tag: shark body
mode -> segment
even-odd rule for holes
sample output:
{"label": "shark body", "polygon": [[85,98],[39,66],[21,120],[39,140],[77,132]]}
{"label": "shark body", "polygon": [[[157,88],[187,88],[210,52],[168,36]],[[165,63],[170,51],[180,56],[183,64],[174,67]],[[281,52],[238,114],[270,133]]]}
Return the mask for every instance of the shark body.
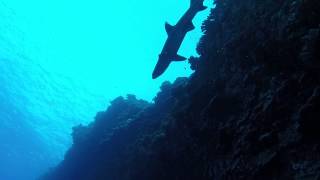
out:
{"label": "shark body", "polygon": [[155,79],[164,73],[165,71],[169,66],[172,61],[183,61],[188,59],[184,57],[177,54],[180,47],[187,33],[195,28],[192,22],[192,21],[198,12],[205,10],[206,8],[208,8],[203,5],[204,0],[191,0],[190,7],[177,23],[177,24],[173,26],[167,23],[165,24],[165,28],[168,35],[168,37],[165,43],[154,70],[152,74],[152,78]]}

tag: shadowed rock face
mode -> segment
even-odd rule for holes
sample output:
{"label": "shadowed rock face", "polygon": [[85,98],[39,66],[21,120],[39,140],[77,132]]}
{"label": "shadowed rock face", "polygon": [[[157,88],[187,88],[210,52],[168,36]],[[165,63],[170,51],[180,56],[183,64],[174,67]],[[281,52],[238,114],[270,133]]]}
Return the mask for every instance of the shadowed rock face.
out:
{"label": "shadowed rock face", "polygon": [[190,62],[195,72],[190,79],[178,79],[174,84],[164,83],[153,105],[137,100],[132,95],[127,99],[119,98],[104,112],[98,114],[95,122],[87,127],[76,127],[74,133],[74,144],[67,154],[65,160],[43,179],[68,180],[107,180],[171,180],[244,179],[320,179],[320,149],[319,145],[320,133],[320,64],[319,60],[320,44],[320,0],[281,0],[277,1],[271,0],[260,1],[248,0],[216,0],[216,7],[203,25],[204,34],[197,48],[201,58],[191,58]]}

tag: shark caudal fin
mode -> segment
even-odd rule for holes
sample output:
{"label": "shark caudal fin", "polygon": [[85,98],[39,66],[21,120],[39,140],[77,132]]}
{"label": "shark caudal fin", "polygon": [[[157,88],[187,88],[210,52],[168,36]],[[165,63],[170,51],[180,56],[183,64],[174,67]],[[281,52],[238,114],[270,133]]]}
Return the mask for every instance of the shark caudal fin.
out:
{"label": "shark caudal fin", "polygon": [[195,8],[200,11],[202,11],[206,9],[207,9],[207,7],[203,5],[204,1],[205,0],[190,0],[190,8]]}

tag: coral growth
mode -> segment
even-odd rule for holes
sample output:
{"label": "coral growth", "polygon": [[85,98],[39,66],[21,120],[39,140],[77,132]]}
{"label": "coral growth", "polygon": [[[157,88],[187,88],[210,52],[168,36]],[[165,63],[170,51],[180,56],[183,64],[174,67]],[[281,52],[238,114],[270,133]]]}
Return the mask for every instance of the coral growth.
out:
{"label": "coral growth", "polygon": [[189,58],[195,72],[189,79],[181,78],[172,84],[164,83],[153,104],[138,100],[133,96],[115,99],[106,112],[99,113],[95,122],[87,127],[80,126],[73,129],[74,144],[67,154],[63,162],[43,179],[64,180],[105,180],[162,180],[251,179],[320,179],[320,82],[320,57],[320,0],[266,0],[262,1],[246,0],[216,0],[216,7],[203,25],[204,34],[198,46],[199,58]]}

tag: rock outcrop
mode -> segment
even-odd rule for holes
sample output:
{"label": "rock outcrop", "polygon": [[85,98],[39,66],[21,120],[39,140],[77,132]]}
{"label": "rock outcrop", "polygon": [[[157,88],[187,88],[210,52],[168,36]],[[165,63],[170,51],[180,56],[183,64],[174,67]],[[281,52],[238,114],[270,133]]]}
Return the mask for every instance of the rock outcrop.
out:
{"label": "rock outcrop", "polygon": [[80,126],[75,128],[73,135],[74,143],[61,164],[41,179],[48,180],[180,180],[235,179],[239,180],[258,179],[320,179],[320,0],[266,0],[262,1],[246,0],[216,0],[216,7],[203,25],[204,35],[198,45],[199,58],[190,57],[190,63],[195,72],[189,79],[179,78],[174,84],[164,83],[153,105],[131,96],[114,100],[106,112],[97,113],[96,121],[87,127]]}

